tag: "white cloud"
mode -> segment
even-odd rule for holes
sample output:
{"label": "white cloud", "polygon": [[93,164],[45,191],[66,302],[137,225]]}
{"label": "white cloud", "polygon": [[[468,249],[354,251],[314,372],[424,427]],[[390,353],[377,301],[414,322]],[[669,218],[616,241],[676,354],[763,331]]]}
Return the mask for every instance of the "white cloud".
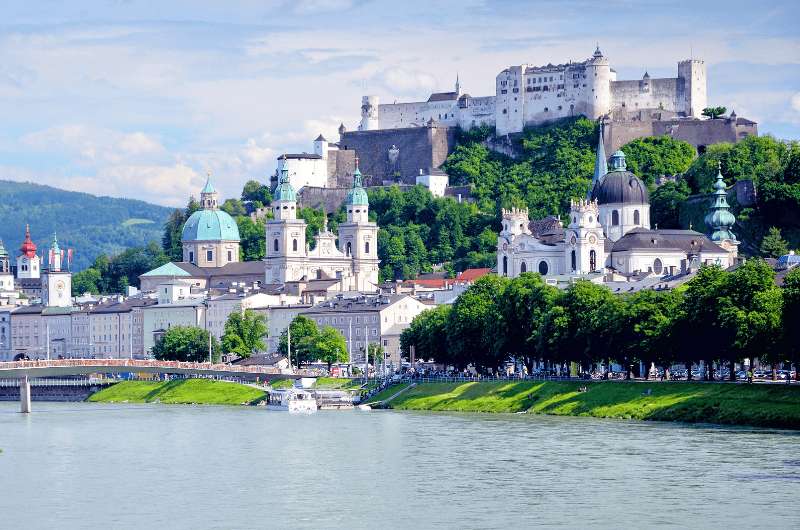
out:
{"label": "white cloud", "polygon": [[24,135],[20,141],[23,146],[35,151],[44,152],[59,152],[74,157],[75,161],[86,164],[109,163],[118,163],[128,160],[153,160],[166,156],[166,150],[157,140],[141,132],[125,133],[103,128],[98,128],[82,124],[72,124],[53,127]]}
{"label": "white cloud", "polygon": [[800,113],[800,92],[798,92],[793,95],[791,99],[791,106],[793,110],[799,113]]}
{"label": "white cloud", "polygon": [[290,3],[293,5],[293,12],[299,15],[305,15],[320,14],[351,9],[355,3],[351,0],[296,0]]}

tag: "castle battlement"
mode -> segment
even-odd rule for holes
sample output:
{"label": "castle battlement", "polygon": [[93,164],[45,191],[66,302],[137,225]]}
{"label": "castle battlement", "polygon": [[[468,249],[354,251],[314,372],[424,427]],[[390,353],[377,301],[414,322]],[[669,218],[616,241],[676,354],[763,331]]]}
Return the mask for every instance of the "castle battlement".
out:
{"label": "castle battlement", "polygon": [[583,213],[592,212],[596,214],[599,212],[599,208],[598,204],[597,199],[592,200],[586,199],[570,199],[570,205],[571,211],[579,213]]}

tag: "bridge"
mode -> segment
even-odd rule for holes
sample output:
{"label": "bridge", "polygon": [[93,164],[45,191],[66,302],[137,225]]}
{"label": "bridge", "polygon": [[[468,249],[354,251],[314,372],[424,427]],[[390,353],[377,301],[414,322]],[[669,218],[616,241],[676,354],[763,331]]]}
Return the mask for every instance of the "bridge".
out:
{"label": "bridge", "polygon": [[147,373],[191,375],[236,378],[250,381],[255,380],[268,381],[284,379],[297,379],[311,377],[319,377],[316,373],[304,370],[285,370],[273,367],[261,366],[239,366],[234,364],[125,359],[60,359],[56,360],[45,360],[0,362],[0,378],[19,378],[21,413],[31,413],[31,402],[30,379],[35,378],[93,374],[98,373],[106,374],[115,373]]}

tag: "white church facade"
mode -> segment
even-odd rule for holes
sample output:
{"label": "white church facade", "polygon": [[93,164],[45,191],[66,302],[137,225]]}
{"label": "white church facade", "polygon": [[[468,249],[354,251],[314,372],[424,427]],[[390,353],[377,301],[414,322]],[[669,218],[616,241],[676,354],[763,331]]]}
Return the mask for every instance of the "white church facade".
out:
{"label": "white church facade", "polygon": [[626,168],[624,152],[618,151],[611,157],[611,170],[607,172],[601,134],[594,183],[587,198],[571,201],[568,226],[564,227],[560,220],[553,216],[530,223],[527,209],[502,210],[502,229],[498,237],[497,270],[499,275],[515,277],[524,272],[537,272],[545,276],[577,276],[595,278],[600,281],[607,277],[621,276],[630,277],[674,275],[703,264],[717,264],[728,268],[736,263],[738,242],[730,229],[736,220],[728,210],[722,176],[718,174],[714,203],[705,221],[713,231],[711,238],[694,230],[650,229],[649,197],[645,184]]}

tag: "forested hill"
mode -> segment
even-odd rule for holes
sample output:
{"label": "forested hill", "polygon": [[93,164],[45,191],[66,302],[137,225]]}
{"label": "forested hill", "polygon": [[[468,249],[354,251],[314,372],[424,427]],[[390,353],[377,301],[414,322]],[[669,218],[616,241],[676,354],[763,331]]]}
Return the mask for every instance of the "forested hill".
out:
{"label": "forested hill", "polygon": [[30,224],[32,237],[40,250],[40,254],[44,254],[55,232],[62,248],[75,248],[73,270],[79,270],[89,266],[101,253],[112,255],[130,247],[142,246],[151,241],[160,242],[164,224],[172,209],[136,200],[94,196],[86,193],[74,192],[36,184],[0,180],[0,237],[13,259],[17,254],[17,250],[22,242],[26,223]]}

